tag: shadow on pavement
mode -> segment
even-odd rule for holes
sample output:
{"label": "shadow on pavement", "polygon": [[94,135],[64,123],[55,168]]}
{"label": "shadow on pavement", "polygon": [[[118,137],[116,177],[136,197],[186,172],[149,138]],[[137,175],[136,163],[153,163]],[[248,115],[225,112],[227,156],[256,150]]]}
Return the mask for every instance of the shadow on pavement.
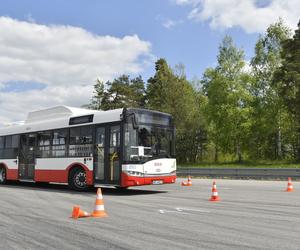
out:
{"label": "shadow on pavement", "polygon": [[[4,187],[10,188],[13,189],[25,189],[30,190],[43,191],[61,193],[66,193],[84,195],[95,195],[97,191],[97,187],[91,187],[86,191],[81,192],[70,189],[66,184],[57,184],[43,183],[23,182],[13,181],[9,181]],[[160,193],[167,193],[167,191],[156,190],[152,190],[136,189],[137,187],[133,189],[130,188],[126,189],[120,189],[113,187],[101,187],[103,195],[119,196],[142,195],[146,195]]]}

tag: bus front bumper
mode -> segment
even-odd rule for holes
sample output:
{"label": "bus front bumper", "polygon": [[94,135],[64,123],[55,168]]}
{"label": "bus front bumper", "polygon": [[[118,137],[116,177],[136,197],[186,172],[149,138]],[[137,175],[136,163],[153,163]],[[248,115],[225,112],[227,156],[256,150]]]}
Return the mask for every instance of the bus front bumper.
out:
{"label": "bus front bumper", "polygon": [[176,175],[170,175],[145,177],[130,176],[122,172],[122,179],[121,186],[124,187],[136,186],[145,185],[151,185],[166,184],[170,184],[175,183],[176,179]]}

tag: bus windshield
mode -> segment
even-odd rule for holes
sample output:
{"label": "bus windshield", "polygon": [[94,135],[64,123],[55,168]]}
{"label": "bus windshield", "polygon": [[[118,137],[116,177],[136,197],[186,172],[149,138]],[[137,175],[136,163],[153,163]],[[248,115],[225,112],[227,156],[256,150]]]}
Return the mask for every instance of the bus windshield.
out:
{"label": "bus windshield", "polygon": [[171,122],[171,116],[161,113],[156,113],[148,111],[135,111],[135,121],[129,118],[125,126],[125,161],[130,162],[144,162],[155,159],[160,158],[169,158],[174,157],[174,129]]}

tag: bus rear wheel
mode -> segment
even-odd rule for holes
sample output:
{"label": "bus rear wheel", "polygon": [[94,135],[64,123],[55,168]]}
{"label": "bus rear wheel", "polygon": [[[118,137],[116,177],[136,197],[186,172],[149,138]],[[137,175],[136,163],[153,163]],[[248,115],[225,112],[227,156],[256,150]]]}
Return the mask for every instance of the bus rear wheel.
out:
{"label": "bus rear wheel", "polygon": [[73,189],[77,191],[85,191],[89,188],[88,187],[86,179],[86,173],[84,169],[80,168],[75,168],[71,170],[69,176],[69,186]]}
{"label": "bus rear wheel", "polygon": [[2,185],[6,183],[6,170],[4,168],[0,168],[0,185]]}

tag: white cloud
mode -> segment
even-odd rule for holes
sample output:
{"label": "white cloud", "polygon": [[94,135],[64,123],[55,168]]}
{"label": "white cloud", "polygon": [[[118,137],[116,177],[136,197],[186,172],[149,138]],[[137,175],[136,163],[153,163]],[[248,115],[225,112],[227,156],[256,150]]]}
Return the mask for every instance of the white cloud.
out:
{"label": "white cloud", "polygon": [[163,26],[168,29],[171,29],[175,26],[184,22],[181,20],[176,21],[171,19],[168,19],[163,22]]}
{"label": "white cloud", "polygon": [[1,106],[0,114],[1,124],[9,123],[13,121],[17,121],[24,120],[26,116],[29,111],[37,110],[48,107],[52,107],[56,105],[65,104],[69,106],[79,106],[87,102],[91,96],[92,90],[93,90],[92,86],[71,86],[52,86],[42,90],[33,90],[22,92],[14,92],[0,93],[0,108]]}
{"label": "white cloud", "polygon": [[167,20],[164,22],[163,21],[163,26],[168,29],[172,28],[175,24],[176,23],[172,20],[169,19]]}
{"label": "white cloud", "polygon": [[135,74],[141,72],[153,56],[150,52],[151,46],[149,42],[141,40],[137,35],[127,36],[120,38],[109,36],[100,36],[77,27],[58,25],[43,25],[24,21],[20,21],[7,17],[0,17],[0,89],[4,87],[5,83],[18,81],[27,82],[35,82],[47,85],[43,90],[31,90],[20,92],[0,92],[0,123],[16,120],[23,119],[28,111],[62,104],[78,106],[88,102],[92,94],[92,85],[95,79],[99,78],[106,81],[120,74]]}
{"label": "white cloud", "polygon": [[[248,33],[260,32],[264,32],[269,25],[277,21],[281,17],[289,27],[295,29],[299,20],[300,14],[300,4],[299,0],[268,0],[264,1],[252,0],[174,0],[179,5],[191,5],[192,9],[188,16],[190,19],[203,22],[204,21],[208,21],[212,29],[225,29],[235,27],[240,27]],[[257,6],[262,3],[261,7]]]}
{"label": "white cloud", "polygon": [[178,5],[185,5],[190,4],[194,1],[190,0],[173,0],[171,1]]}

